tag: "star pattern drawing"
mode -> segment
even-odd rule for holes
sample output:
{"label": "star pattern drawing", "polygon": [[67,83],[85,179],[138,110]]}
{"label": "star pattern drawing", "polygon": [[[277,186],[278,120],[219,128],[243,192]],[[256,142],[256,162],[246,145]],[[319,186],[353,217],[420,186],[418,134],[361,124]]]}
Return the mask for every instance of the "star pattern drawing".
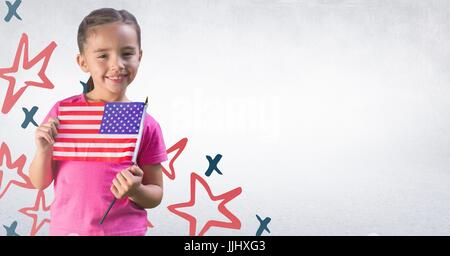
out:
{"label": "star pattern drawing", "polygon": [[33,222],[30,234],[31,236],[35,236],[45,223],[50,223],[50,218],[46,217],[47,216],[42,217],[42,215],[47,215],[51,207],[46,205],[45,195],[43,191],[39,189],[39,191],[36,198],[35,205],[32,207],[28,207],[20,209],[19,212],[32,218]]}
{"label": "star pattern drawing", "polygon": [[[238,187],[219,195],[214,195],[208,183],[200,176],[193,172],[190,176],[190,201],[168,206],[169,211],[189,221],[189,234],[202,236],[212,227],[220,228],[241,229],[241,221],[231,212],[226,208],[226,204],[234,199],[242,193],[242,188]],[[53,41],[39,51],[30,58],[28,34],[22,33],[11,66],[0,68],[0,86],[7,86],[4,98],[1,104],[1,112],[6,115],[12,110],[25,93],[29,87],[33,86],[42,89],[53,89],[54,85],[46,74],[48,65],[57,44]],[[27,159],[24,153],[13,159],[9,146],[3,142],[0,147],[0,199],[4,196],[12,185],[27,189],[32,189],[37,192],[35,201],[33,206],[22,208],[19,212],[33,219],[30,233],[31,237],[38,234],[45,224],[50,222],[49,214],[50,206],[46,204],[45,192],[41,190],[35,190],[29,177],[22,172]],[[198,218],[179,209],[196,206],[196,188],[206,191],[210,200],[218,203],[217,211],[229,221],[221,221],[210,219],[199,228]],[[174,153],[168,164],[168,168],[162,168],[162,172],[171,180],[176,180],[175,162],[187,146],[188,138],[183,138],[167,150],[167,154]],[[22,0],[15,0],[13,4],[7,0],[8,13],[4,20],[9,22],[13,16],[20,20],[22,19],[17,12]],[[37,127],[33,117],[39,107],[35,106],[30,110],[23,108],[25,119],[21,126],[24,130],[30,122]],[[217,159],[206,156],[211,165],[207,172],[209,177],[214,169],[218,174],[222,174],[217,166],[221,156]],[[7,234],[12,236],[16,235],[17,220],[9,225],[5,224],[3,226]],[[127,129],[129,133],[135,133],[139,127],[139,123],[131,119]],[[114,132],[122,132],[112,123],[107,127],[103,127],[105,132],[108,129]],[[21,82],[22,73],[35,77]],[[85,83],[80,81],[84,94],[89,86]],[[147,226],[152,229],[154,224],[147,219]],[[135,115],[142,115],[141,111]]]}
{"label": "star pattern drawing", "polygon": [[[187,138],[183,138],[168,149],[166,151],[167,155],[175,151],[176,150],[178,150],[174,157],[170,160],[169,171],[163,167],[162,166],[162,171],[169,179],[174,180],[175,178],[175,171],[174,166],[173,166],[175,161],[178,157],[183,151],[188,141],[188,139]],[[150,220],[147,220],[147,227],[150,228],[154,228],[154,226]]]}
{"label": "star pattern drawing", "polygon": [[[29,87],[37,87],[40,93],[44,89],[53,89],[54,86],[47,74],[47,68],[57,44],[53,41],[49,42],[47,46],[38,49],[37,54],[29,52],[29,41],[27,33],[22,33],[12,63],[10,67],[0,67],[0,87],[6,86],[3,100],[0,97],[1,111],[6,116],[16,105],[20,105],[21,97],[30,93]],[[190,201],[168,206],[169,211],[189,221],[189,235],[203,235],[212,227],[234,229],[240,229],[241,221],[226,208],[226,204],[234,199],[242,193],[242,188],[238,187],[219,195],[214,195],[208,183],[200,176],[195,173],[191,173],[185,172],[183,177],[190,178]],[[33,236],[39,233],[46,223],[50,223],[49,212],[51,206],[46,204],[46,198],[43,190],[35,190],[30,179],[23,171],[28,157],[24,154],[17,154],[12,146],[3,142],[0,146],[0,199],[8,193],[15,193],[14,189],[10,189],[12,185],[25,189],[30,189],[37,192],[34,205],[20,209],[20,213],[32,218],[32,227],[26,226],[26,229],[30,228],[29,235]],[[211,200],[218,203],[217,211],[230,221],[219,221],[210,219],[199,227],[199,220],[194,216],[183,212],[179,209],[200,205],[201,198],[197,193],[197,188]],[[172,181],[176,178],[175,162],[185,149],[188,139],[184,137],[167,150],[167,154],[175,153],[168,163],[168,168],[162,168],[162,172]],[[15,0],[13,1],[4,1],[8,11],[3,21],[10,22],[12,18],[23,20],[18,11],[23,0]],[[25,114],[24,120],[21,126],[24,130],[30,123],[38,127],[37,122],[33,119],[39,106],[34,106],[28,111],[22,104],[22,109]],[[221,171],[216,167],[222,156],[219,154],[213,159],[207,156],[210,165],[205,175],[209,177],[214,170],[221,176]],[[14,221],[10,223],[2,223],[7,236],[20,236],[16,232],[18,222]],[[108,123],[108,127],[103,127],[105,132],[124,133],[125,129],[119,132],[119,125],[114,123]],[[139,127],[139,123],[133,119],[126,127],[129,133],[135,133]],[[89,88],[88,84],[80,81],[85,94]],[[147,219],[147,226],[152,229],[154,224]],[[265,218],[265,228],[269,233],[267,226],[269,218]],[[23,73],[32,78],[22,79]],[[20,222],[21,230],[25,223]],[[31,95],[39,98],[43,95]],[[141,111],[135,115],[141,115]],[[113,116],[108,116],[112,120]],[[9,129],[14,127],[6,127]]]}
{"label": "star pattern drawing", "polygon": [[[54,88],[54,86],[45,73],[51,56],[57,44],[53,41],[37,55],[33,59],[29,60],[29,49],[28,34],[23,33],[20,40],[15,56],[13,64],[10,68],[0,68],[0,77],[9,82],[8,83],[8,87],[2,107],[2,113],[7,114],[13,107],[29,86],[33,86],[41,88],[50,89]],[[40,70],[38,73],[39,78],[43,81],[26,81],[24,85],[20,84],[16,84],[16,79],[13,75],[21,69],[28,70],[34,66],[42,62]]]}
{"label": "star pattern drawing", "polygon": [[[202,177],[197,174],[193,172],[190,177],[190,200],[187,202],[172,205],[168,206],[169,211],[185,219],[189,222],[189,235],[193,236],[197,235],[202,236],[212,227],[219,227],[233,229],[240,229],[241,225],[240,220],[225,207],[226,204],[238,196],[242,191],[241,187],[236,188],[223,194],[217,196],[213,195],[211,189],[206,181]],[[222,200],[218,207],[218,211],[226,217],[230,222],[223,221],[211,220],[207,221],[205,225],[199,228],[200,230],[197,234],[197,219],[196,217],[179,210],[181,208],[191,207],[195,205],[196,201],[196,191],[197,183],[200,183],[201,187],[206,190],[209,196],[212,201],[217,201]]]}
{"label": "star pattern drawing", "polygon": [[23,168],[25,164],[26,160],[26,156],[23,154],[13,161],[10,150],[7,144],[3,142],[0,147],[0,198],[2,198],[10,187],[12,185],[16,185],[25,188],[30,189],[34,188],[28,176],[23,173]]}
{"label": "star pattern drawing", "polygon": [[151,220],[147,220],[147,228],[154,228],[154,225],[149,221]]}
{"label": "star pattern drawing", "polygon": [[117,103],[107,103],[105,106],[105,110],[100,128],[100,134],[138,134],[142,117],[142,114],[144,110],[144,103]]}
{"label": "star pattern drawing", "polygon": [[[237,197],[243,190],[239,187],[234,189],[223,194],[215,196],[212,192],[210,187],[204,179],[195,173],[191,173],[190,180],[190,199],[188,202],[171,205],[168,208],[170,212],[189,221],[189,234],[203,236],[212,227],[235,229],[240,229],[241,223],[239,219],[225,207],[225,204]],[[197,183],[200,183],[201,187],[205,190],[212,201],[220,202],[218,206],[218,211],[230,221],[226,221],[209,220],[201,227],[197,229],[197,218],[178,209],[185,208],[195,206]],[[43,191],[39,191],[34,206],[20,209],[19,212],[32,218],[33,222],[30,233],[31,236],[36,235],[45,223],[49,223],[51,219],[42,215],[47,214],[51,207],[46,205],[45,199],[45,195]],[[26,159],[25,155],[21,155],[16,161],[12,162],[9,147],[3,142],[0,148],[1,156],[1,166],[3,166],[3,159],[7,159],[5,162],[9,169],[17,167],[17,172],[25,182],[21,183],[15,180],[10,180],[1,194],[3,196],[10,185],[15,184],[22,187],[30,189],[34,189],[29,179],[22,171]],[[173,166],[175,161],[185,148],[188,138],[183,138],[178,142],[167,150],[167,154],[178,150],[170,162],[170,167],[171,173],[165,173],[170,177],[175,178],[175,170]],[[149,229],[155,226],[147,219],[147,225]]]}
{"label": "star pattern drawing", "polygon": [[172,159],[170,159],[169,164],[169,170],[163,167],[162,170],[162,171],[169,179],[174,180],[176,176],[174,165],[175,161],[183,151],[185,148],[188,141],[188,139],[186,138],[184,138],[182,139],[173,145],[173,146],[166,150],[166,153],[169,154],[175,151],[177,151]]}

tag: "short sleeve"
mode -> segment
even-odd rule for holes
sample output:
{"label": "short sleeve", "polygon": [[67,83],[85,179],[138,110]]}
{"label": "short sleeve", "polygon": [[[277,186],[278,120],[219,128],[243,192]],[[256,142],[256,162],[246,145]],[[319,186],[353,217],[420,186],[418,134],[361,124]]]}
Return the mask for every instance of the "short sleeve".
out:
{"label": "short sleeve", "polygon": [[165,144],[162,132],[159,123],[154,120],[150,115],[146,115],[145,128],[141,142],[140,148],[138,154],[137,162],[140,167],[147,164],[157,164],[163,162],[167,160],[167,156]]}
{"label": "short sleeve", "polygon": [[41,125],[47,122],[50,117],[52,117],[56,118],[58,115],[59,102],[55,103],[54,105],[48,113],[41,123]]}

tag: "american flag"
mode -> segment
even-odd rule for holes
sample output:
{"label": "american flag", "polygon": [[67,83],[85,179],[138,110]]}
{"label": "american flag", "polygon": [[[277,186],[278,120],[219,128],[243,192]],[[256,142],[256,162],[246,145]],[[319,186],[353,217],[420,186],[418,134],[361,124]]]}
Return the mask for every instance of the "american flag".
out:
{"label": "american flag", "polygon": [[85,103],[63,103],[59,105],[58,118],[60,123],[53,147],[53,160],[60,160],[85,161],[96,161],[119,162],[132,161],[136,146],[141,134],[140,129],[143,124],[143,118],[145,111],[145,104],[141,102]]}

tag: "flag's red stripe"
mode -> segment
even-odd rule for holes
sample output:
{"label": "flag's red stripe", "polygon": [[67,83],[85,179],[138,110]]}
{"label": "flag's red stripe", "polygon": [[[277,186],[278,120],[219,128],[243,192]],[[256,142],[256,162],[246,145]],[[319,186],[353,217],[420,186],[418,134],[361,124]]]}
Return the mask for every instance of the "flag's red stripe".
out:
{"label": "flag's red stripe", "polygon": [[137,142],[137,138],[56,138],[56,142],[65,142],[92,143],[133,143]]}
{"label": "flag's red stripe", "polygon": [[65,107],[70,107],[87,106],[105,106],[105,103],[103,102],[62,102],[61,101],[60,106]]}
{"label": "flag's red stripe", "polygon": [[59,122],[61,125],[72,124],[101,124],[102,120],[59,120]]}
{"label": "flag's red stripe", "polygon": [[70,134],[99,134],[100,129],[58,129],[58,133],[61,134],[67,133]]}
{"label": "flag's red stripe", "polygon": [[114,148],[94,147],[90,148],[76,147],[77,148],[69,147],[53,147],[53,151],[66,152],[133,152],[135,148],[135,147],[118,148]]}
{"label": "flag's red stripe", "polygon": [[119,157],[83,157],[65,156],[53,156],[53,160],[70,161],[93,161],[112,162],[116,162],[131,161],[132,159],[132,157],[131,156]]}
{"label": "flag's red stripe", "polygon": [[61,116],[70,115],[97,115],[102,116],[104,111],[59,111],[59,115]]}

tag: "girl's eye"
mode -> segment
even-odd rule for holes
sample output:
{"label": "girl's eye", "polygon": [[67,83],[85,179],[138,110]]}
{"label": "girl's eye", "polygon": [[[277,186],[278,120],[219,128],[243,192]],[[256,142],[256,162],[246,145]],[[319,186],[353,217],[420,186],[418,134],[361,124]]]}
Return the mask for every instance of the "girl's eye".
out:
{"label": "girl's eye", "polygon": [[129,52],[127,53],[122,54],[126,57],[130,57],[134,55],[134,53]]}
{"label": "girl's eye", "polygon": [[98,57],[99,59],[103,59],[107,57],[104,53],[103,55],[99,55]]}

